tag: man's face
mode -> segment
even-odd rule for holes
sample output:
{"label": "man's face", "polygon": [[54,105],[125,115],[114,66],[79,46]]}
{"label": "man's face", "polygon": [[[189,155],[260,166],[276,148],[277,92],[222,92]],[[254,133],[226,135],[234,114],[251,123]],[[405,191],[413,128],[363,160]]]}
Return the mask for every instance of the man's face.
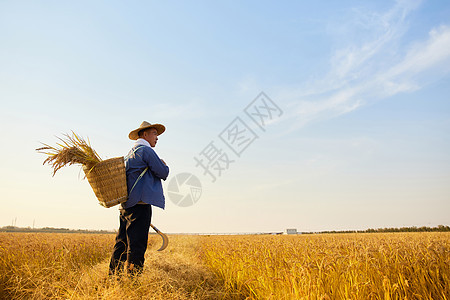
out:
{"label": "man's face", "polygon": [[155,147],[156,143],[157,143],[158,137],[157,130],[153,128],[149,128],[151,129],[145,131],[143,134],[143,139],[144,139],[150,143],[151,147]]}

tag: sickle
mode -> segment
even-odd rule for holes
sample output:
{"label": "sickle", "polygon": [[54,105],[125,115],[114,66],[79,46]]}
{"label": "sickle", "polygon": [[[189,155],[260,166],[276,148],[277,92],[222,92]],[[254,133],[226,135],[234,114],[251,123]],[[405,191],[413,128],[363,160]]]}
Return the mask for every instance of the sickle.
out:
{"label": "sickle", "polygon": [[168,245],[169,240],[168,239],[167,235],[163,233],[152,224],[149,225],[161,236],[163,240],[163,244],[162,245],[157,251],[163,251]]}

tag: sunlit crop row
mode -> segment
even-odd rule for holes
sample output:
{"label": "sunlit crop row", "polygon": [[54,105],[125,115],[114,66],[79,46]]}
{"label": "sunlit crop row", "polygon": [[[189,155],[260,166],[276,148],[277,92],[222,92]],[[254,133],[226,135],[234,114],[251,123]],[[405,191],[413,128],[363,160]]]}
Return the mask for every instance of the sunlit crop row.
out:
{"label": "sunlit crop row", "polygon": [[213,275],[203,264],[198,255],[202,237],[198,236],[170,236],[169,248],[162,252],[157,251],[161,244],[160,236],[154,235],[149,236],[149,245],[146,255],[146,261],[143,275],[133,278],[127,276],[117,277],[108,277],[109,258],[114,244],[114,234],[36,233],[0,233],[0,299],[103,299],[107,300],[124,299],[158,299],[163,300],[178,299],[229,299],[221,285],[217,283]]}
{"label": "sunlit crop row", "polygon": [[0,299],[16,298],[55,298],[65,293],[67,289],[77,283],[83,270],[94,265],[108,257],[113,241],[113,235],[33,233],[0,233]]}
{"label": "sunlit crop row", "polygon": [[144,273],[137,278],[109,278],[107,274],[109,257],[115,235],[86,234],[0,233],[0,299],[208,299],[414,299],[450,299],[450,233],[391,233],[328,234],[285,236],[170,236],[169,248],[161,252],[156,251],[161,243],[159,236],[152,236],[149,241]]}
{"label": "sunlit crop row", "polygon": [[230,290],[235,291],[255,299],[450,299],[450,233],[405,233],[385,234],[334,234],[287,236],[268,236],[214,237],[204,242],[203,258],[205,262]]}

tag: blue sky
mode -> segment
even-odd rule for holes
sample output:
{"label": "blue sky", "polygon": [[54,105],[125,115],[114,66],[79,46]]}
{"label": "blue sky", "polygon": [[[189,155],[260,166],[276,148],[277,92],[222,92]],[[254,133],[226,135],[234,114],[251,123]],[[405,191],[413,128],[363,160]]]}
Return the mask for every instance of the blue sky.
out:
{"label": "blue sky", "polygon": [[[164,184],[166,191],[166,210],[154,209],[153,223],[169,232],[235,232],[280,231],[289,228],[308,231],[450,224],[450,5],[447,1],[331,1],[308,3],[293,1],[214,1],[168,2],[70,1],[0,1],[0,132],[2,140],[0,155],[4,158],[0,177],[3,209],[0,213],[0,226],[9,225],[17,218],[16,226],[59,227],[99,229],[114,229],[119,225],[117,208],[105,209],[100,207],[78,167],[67,167],[52,177],[48,166],[42,166],[43,156],[34,151],[40,142],[55,143],[56,137],[73,130],[88,139],[104,159],[125,155],[133,144],[126,136],[144,120],[163,123],[167,128],[155,149],[171,168],[170,176]],[[178,207],[167,196],[167,185],[176,175],[184,172],[194,174],[202,183],[202,197],[191,207]],[[212,141],[236,161],[213,182],[197,167],[194,158]],[[249,124],[258,137],[238,158],[217,137],[237,116]],[[268,123],[264,131],[252,124],[243,111],[263,91],[283,111],[282,115]]]}

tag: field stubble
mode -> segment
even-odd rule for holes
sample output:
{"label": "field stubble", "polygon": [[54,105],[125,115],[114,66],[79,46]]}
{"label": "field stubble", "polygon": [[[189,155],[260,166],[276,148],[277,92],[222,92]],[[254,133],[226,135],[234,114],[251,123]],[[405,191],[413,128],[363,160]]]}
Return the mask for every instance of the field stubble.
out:
{"label": "field stubble", "polygon": [[157,252],[160,241],[158,236],[150,236],[144,273],[135,279],[126,278],[116,279],[107,277],[108,260],[114,240],[114,235],[97,234],[0,233],[0,299],[7,299],[163,299],[449,299],[450,265],[450,233],[340,234],[307,235],[295,236],[170,236],[170,245],[164,252]]}

